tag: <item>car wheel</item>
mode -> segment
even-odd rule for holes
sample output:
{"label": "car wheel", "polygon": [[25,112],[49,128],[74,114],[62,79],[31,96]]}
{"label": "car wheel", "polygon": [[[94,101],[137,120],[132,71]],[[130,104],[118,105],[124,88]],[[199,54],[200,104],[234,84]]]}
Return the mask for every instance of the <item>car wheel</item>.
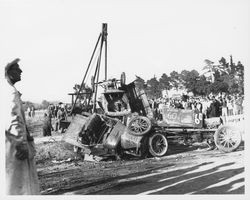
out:
{"label": "car wheel", "polygon": [[168,148],[168,144],[167,139],[165,135],[161,133],[154,133],[153,135],[149,137],[149,151],[152,156],[156,157],[160,157],[164,156],[167,152]]}
{"label": "car wheel", "polygon": [[224,152],[231,152],[237,149],[242,141],[241,132],[235,127],[227,125],[223,125],[218,128],[214,135],[214,140],[215,144],[218,148],[220,150]]}
{"label": "car wheel", "polygon": [[129,129],[131,134],[136,136],[140,136],[145,134],[149,132],[150,131],[152,127],[152,123],[151,122],[147,117],[142,116],[139,116],[132,118],[128,124],[128,129]]}

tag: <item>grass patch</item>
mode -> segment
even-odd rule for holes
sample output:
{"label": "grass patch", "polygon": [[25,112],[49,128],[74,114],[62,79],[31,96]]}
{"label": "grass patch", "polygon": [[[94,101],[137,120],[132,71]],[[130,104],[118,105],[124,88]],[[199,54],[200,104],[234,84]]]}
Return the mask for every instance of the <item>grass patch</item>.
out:
{"label": "grass patch", "polygon": [[[36,164],[41,167],[55,164],[51,161],[59,161],[66,160],[69,158],[74,158],[75,154],[73,150],[73,146],[70,144],[66,143],[62,141],[50,141],[52,142],[47,142],[36,144],[35,143],[36,150],[35,161],[36,159]],[[46,111],[42,110],[41,111],[37,111],[35,116],[31,118],[30,116],[29,118],[26,112],[26,120],[28,129],[30,133],[34,138],[38,138],[43,137],[42,130],[44,112]],[[56,132],[52,132],[53,136],[57,135],[61,135],[61,133]],[[55,120],[56,119],[52,119],[52,123],[54,126]]]}
{"label": "grass patch", "polygon": [[62,141],[58,141],[60,142],[49,142],[38,144],[36,146],[36,154],[35,158],[37,165],[41,165],[48,164],[52,163],[53,159],[55,161],[67,160],[69,158],[74,158],[73,146],[69,144]]}

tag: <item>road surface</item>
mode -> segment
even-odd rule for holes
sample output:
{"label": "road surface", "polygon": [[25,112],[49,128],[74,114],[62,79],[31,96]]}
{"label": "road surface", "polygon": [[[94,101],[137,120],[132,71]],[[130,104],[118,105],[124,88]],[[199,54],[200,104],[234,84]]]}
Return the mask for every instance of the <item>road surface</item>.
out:
{"label": "road surface", "polygon": [[[245,186],[244,182],[245,178],[244,167],[244,151],[241,147],[238,151],[229,153],[223,153],[217,150],[208,151],[202,150],[194,150],[186,152],[169,155],[159,159],[157,158],[150,158],[139,161],[133,161],[128,164],[125,162],[108,166],[105,171],[100,172],[96,167],[96,175],[104,177],[103,180],[99,179],[91,184],[87,184],[73,188],[69,188],[68,190],[58,193],[68,195],[144,195],[192,194],[245,194]],[[82,180],[84,181],[84,176]]]}

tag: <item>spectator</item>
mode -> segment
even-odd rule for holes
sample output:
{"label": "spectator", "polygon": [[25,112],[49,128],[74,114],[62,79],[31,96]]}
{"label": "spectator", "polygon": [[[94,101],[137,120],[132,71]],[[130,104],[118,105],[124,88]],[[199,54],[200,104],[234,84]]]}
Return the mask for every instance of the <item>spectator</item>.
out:
{"label": "spectator", "polygon": [[182,101],[182,106],[184,109],[188,109],[188,103],[186,101]]}
{"label": "spectator", "polygon": [[157,114],[158,116],[157,107],[158,107],[157,103],[153,98],[152,101],[152,105],[151,103],[153,114],[153,115],[155,118],[156,120],[158,118]]}
{"label": "spectator", "polygon": [[220,110],[220,104],[218,100],[213,96],[212,98],[212,102],[209,108],[208,112],[208,116],[209,118],[214,117],[219,117],[220,115],[219,108]]}
{"label": "spectator", "polygon": [[60,106],[56,105],[54,111],[54,117],[57,118],[57,113],[59,109],[59,107]]}
{"label": "spectator", "polygon": [[196,102],[194,100],[191,104],[191,108],[192,110],[196,110]]}
{"label": "spectator", "polygon": [[158,106],[158,111],[159,109],[158,113],[159,111],[159,120],[162,120],[163,118],[163,108],[164,104],[163,101],[161,101]]}
{"label": "spectator", "polygon": [[237,101],[238,109],[238,114],[243,114],[243,98],[240,96],[239,96]]}
{"label": "spectator", "polygon": [[238,107],[236,103],[236,99],[235,98],[232,102],[233,110],[233,115],[237,115],[238,110],[237,109]]}
{"label": "spectator", "polygon": [[245,103],[245,99],[243,97],[242,100],[242,113],[240,114],[244,114]]}
{"label": "spectator", "polygon": [[51,118],[49,114],[48,116],[46,112],[44,115],[43,128],[43,136],[51,136],[51,132],[53,129],[51,122]]}
{"label": "spectator", "polygon": [[56,121],[56,126],[55,131],[61,131],[62,132],[63,131],[61,125],[61,121],[65,119],[66,115],[65,117],[64,107],[63,109],[62,107],[58,109]]}
{"label": "spectator", "polygon": [[30,134],[27,128],[25,116],[20,92],[14,87],[15,83],[21,80],[21,75],[22,71],[18,65],[19,59],[15,59],[5,67],[5,77],[8,83],[6,86],[6,94],[4,95],[5,105],[5,138],[6,179],[6,191],[7,195],[34,195],[39,194],[39,188],[37,172],[34,158],[35,154],[34,139]]}
{"label": "spectator", "polygon": [[199,100],[196,104],[196,108],[200,114],[201,112],[202,114],[202,104]]}
{"label": "spectator", "polygon": [[31,111],[31,115],[33,119],[35,116],[35,109],[32,105]]}
{"label": "spectator", "polygon": [[227,104],[228,115],[230,116],[233,115],[233,101],[232,103],[233,100],[228,99]]}
{"label": "spectator", "polygon": [[182,102],[181,104],[180,100],[176,100],[175,103],[175,108],[179,109],[183,109]]}
{"label": "spectator", "polygon": [[227,103],[227,102],[225,98],[223,98],[222,101],[222,117],[228,116],[227,115],[228,111],[227,108],[228,110]]}
{"label": "spectator", "polygon": [[31,110],[29,106],[28,106],[27,110],[28,114],[28,117],[31,117]]}

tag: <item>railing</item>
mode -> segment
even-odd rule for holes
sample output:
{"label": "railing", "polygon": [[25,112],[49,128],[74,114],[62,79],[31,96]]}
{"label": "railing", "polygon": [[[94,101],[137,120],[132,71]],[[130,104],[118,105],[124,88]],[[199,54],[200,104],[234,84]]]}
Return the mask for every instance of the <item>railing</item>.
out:
{"label": "railing", "polygon": [[244,115],[242,114],[238,115],[236,115],[226,116],[222,117],[224,122],[226,123],[224,124],[229,124],[233,123],[237,124],[237,123],[245,121],[244,120]]}
{"label": "railing", "polygon": [[231,125],[237,127],[237,128],[241,133],[243,142],[245,139],[245,133],[244,135],[245,131],[244,118],[244,114],[239,114],[241,115],[235,115],[223,117],[225,118],[223,119],[225,123],[223,124],[227,125]]}

